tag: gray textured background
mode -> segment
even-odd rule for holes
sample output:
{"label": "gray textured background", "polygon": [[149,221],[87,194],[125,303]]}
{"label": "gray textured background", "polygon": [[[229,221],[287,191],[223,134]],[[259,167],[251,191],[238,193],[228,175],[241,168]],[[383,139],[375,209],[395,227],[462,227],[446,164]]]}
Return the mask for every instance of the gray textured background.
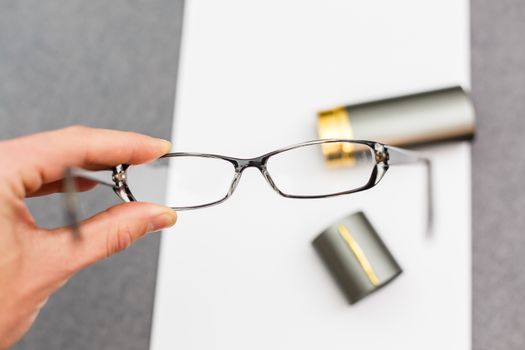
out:
{"label": "gray textured background", "polygon": [[[0,138],[6,138],[41,130],[79,123],[95,126],[134,130],[165,138],[170,135],[183,0],[114,0],[110,1],[50,0],[0,0]],[[472,67],[473,97],[477,108],[479,129],[473,152],[473,230],[474,293],[473,312],[474,350],[522,349],[525,345],[525,307],[522,301],[525,291],[525,238],[522,232],[525,225],[525,190],[521,180],[525,172],[525,160],[521,152],[525,147],[525,122],[521,119],[525,106],[525,2],[518,0],[472,0]],[[148,349],[154,291],[159,235],[150,235],[127,251],[81,272],[50,300],[32,329],[14,349]],[[58,197],[50,200],[34,200],[30,205],[38,220],[49,227],[62,223]],[[83,196],[84,211],[87,215],[116,202],[113,194],[102,189]]]}
{"label": "gray textured background", "polygon": [[473,151],[473,271],[473,304],[474,348],[478,350],[525,349],[525,306],[523,302],[525,295],[525,216],[523,210],[525,206],[525,158],[522,153],[525,147],[525,2],[519,0],[474,0],[472,4],[472,74],[473,96],[478,115],[478,132]]}

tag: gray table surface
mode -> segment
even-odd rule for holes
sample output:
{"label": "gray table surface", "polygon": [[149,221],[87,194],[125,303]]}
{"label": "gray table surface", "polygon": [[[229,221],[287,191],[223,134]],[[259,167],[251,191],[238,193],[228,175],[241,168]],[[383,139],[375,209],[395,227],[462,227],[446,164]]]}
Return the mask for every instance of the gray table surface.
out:
{"label": "gray table surface", "polygon": [[[170,134],[183,5],[182,0],[101,0],[79,1],[1,0],[0,5],[0,139],[78,123],[95,126],[139,131],[168,139]],[[478,129],[473,151],[473,349],[522,349],[525,345],[525,307],[522,301],[525,290],[525,275],[521,267],[525,265],[525,239],[522,234],[525,218],[521,211],[525,206],[525,192],[521,180],[525,170],[525,161],[521,153],[525,146],[525,123],[520,115],[525,108],[525,50],[523,36],[525,32],[525,2],[518,0],[472,0],[472,93],[477,109]],[[148,349],[160,235],[154,234],[144,238],[127,251],[82,271],[50,299],[31,330],[14,349]],[[44,200],[31,200],[29,205],[37,220],[45,226],[56,226],[62,223],[59,197]],[[82,196],[85,216],[117,202],[112,193],[101,189]]]}

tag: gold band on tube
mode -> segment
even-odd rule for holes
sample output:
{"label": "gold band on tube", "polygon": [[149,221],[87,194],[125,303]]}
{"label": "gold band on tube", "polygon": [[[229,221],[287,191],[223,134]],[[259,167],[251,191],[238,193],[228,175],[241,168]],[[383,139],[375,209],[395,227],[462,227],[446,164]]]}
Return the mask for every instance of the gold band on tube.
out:
{"label": "gold band on tube", "polygon": [[[318,132],[320,139],[353,139],[353,132],[348,112],[343,106],[335,109],[324,111],[318,113]],[[344,144],[338,143],[331,143],[322,146],[322,151],[326,161],[329,165],[340,166],[351,166],[355,164],[354,151],[354,146],[349,143]]]}

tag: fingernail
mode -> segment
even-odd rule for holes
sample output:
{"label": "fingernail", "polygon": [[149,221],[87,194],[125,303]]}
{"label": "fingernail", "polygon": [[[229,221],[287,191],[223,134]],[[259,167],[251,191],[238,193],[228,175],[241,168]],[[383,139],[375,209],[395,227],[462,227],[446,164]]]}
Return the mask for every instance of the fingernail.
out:
{"label": "fingernail", "polygon": [[148,225],[147,230],[147,232],[153,232],[166,228],[173,226],[176,222],[176,213],[174,212],[166,212],[156,216],[152,219]]}
{"label": "fingernail", "polygon": [[169,153],[172,147],[172,143],[169,141],[162,139],[156,139],[160,141],[163,146],[163,153]]}

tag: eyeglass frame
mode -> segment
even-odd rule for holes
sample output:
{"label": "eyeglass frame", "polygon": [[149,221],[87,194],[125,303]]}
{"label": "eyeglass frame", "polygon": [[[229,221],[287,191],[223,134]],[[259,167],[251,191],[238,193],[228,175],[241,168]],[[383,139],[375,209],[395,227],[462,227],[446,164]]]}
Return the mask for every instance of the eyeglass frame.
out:
{"label": "eyeglass frame", "polygon": [[[374,147],[382,147],[381,144],[369,141],[344,140],[338,139],[331,139],[329,140],[314,140],[292,145],[252,158],[241,158],[226,156],[215,154],[188,152],[180,152],[168,153],[158,159],[191,156],[224,160],[232,164],[235,170],[235,174],[228,191],[224,197],[216,201],[204,204],[192,206],[172,207],[175,210],[190,210],[203,208],[217,205],[225,201],[232,196],[242,176],[242,173],[248,168],[253,167],[258,169],[274,191],[286,198],[305,199],[313,199],[333,197],[362,191],[371,188],[377,184],[388,168],[388,163],[377,161],[381,157],[385,158],[386,154],[384,150],[375,149]],[[294,195],[283,192],[275,183],[267,169],[267,162],[272,156],[301,147],[334,142],[351,142],[355,144],[363,144],[373,149],[376,156],[376,161],[369,180],[367,184],[358,188],[324,195]],[[115,166],[113,178],[116,184],[115,191],[123,201],[136,201],[126,181],[126,171],[129,166],[123,164],[120,168]],[[120,177],[121,181],[117,181]]]}
{"label": "eyeglass frame", "polygon": [[[304,199],[313,199],[328,198],[360,192],[375,187],[382,179],[391,165],[397,164],[424,163],[427,168],[427,190],[428,228],[432,227],[433,215],[432,172],[430,159],[416,152],[384,144],[379,142],[364,140],[340,139],[318,139],[304,142],[281,148],[254,158],[239,158],[214,154],[190,152],[174,152],[163,155],[159,159],[189,156],[219,159],[229,162],[234,166],[235,174],[229,189],[225,196],[219,200],[195,206],[171,207],[175,211],[191,210],[214,206],[222,203],[232,196],[246,168],[254,167],[258,169],[274,191],[285,198]],[[268,172],[267,167],[268,160],[273,156],[281,153],[302,147],[319,144],[334,143],[347,142],[364,145],[373,150],[375,164],[368,181],[365,185],[354,189],[322,195],[296,195],[288,194],[279,189]],[[132,202],[137,201],[127,183],[127,169],[132,165],[126,164],[119,164],[111,169],[112,175],[112,182],[106,181],[93,177],[93,172],[75,168],[66,170],[66,177],[82,177],[90,179],[107,186],[111,187],[120,199],[125,202]]]}

